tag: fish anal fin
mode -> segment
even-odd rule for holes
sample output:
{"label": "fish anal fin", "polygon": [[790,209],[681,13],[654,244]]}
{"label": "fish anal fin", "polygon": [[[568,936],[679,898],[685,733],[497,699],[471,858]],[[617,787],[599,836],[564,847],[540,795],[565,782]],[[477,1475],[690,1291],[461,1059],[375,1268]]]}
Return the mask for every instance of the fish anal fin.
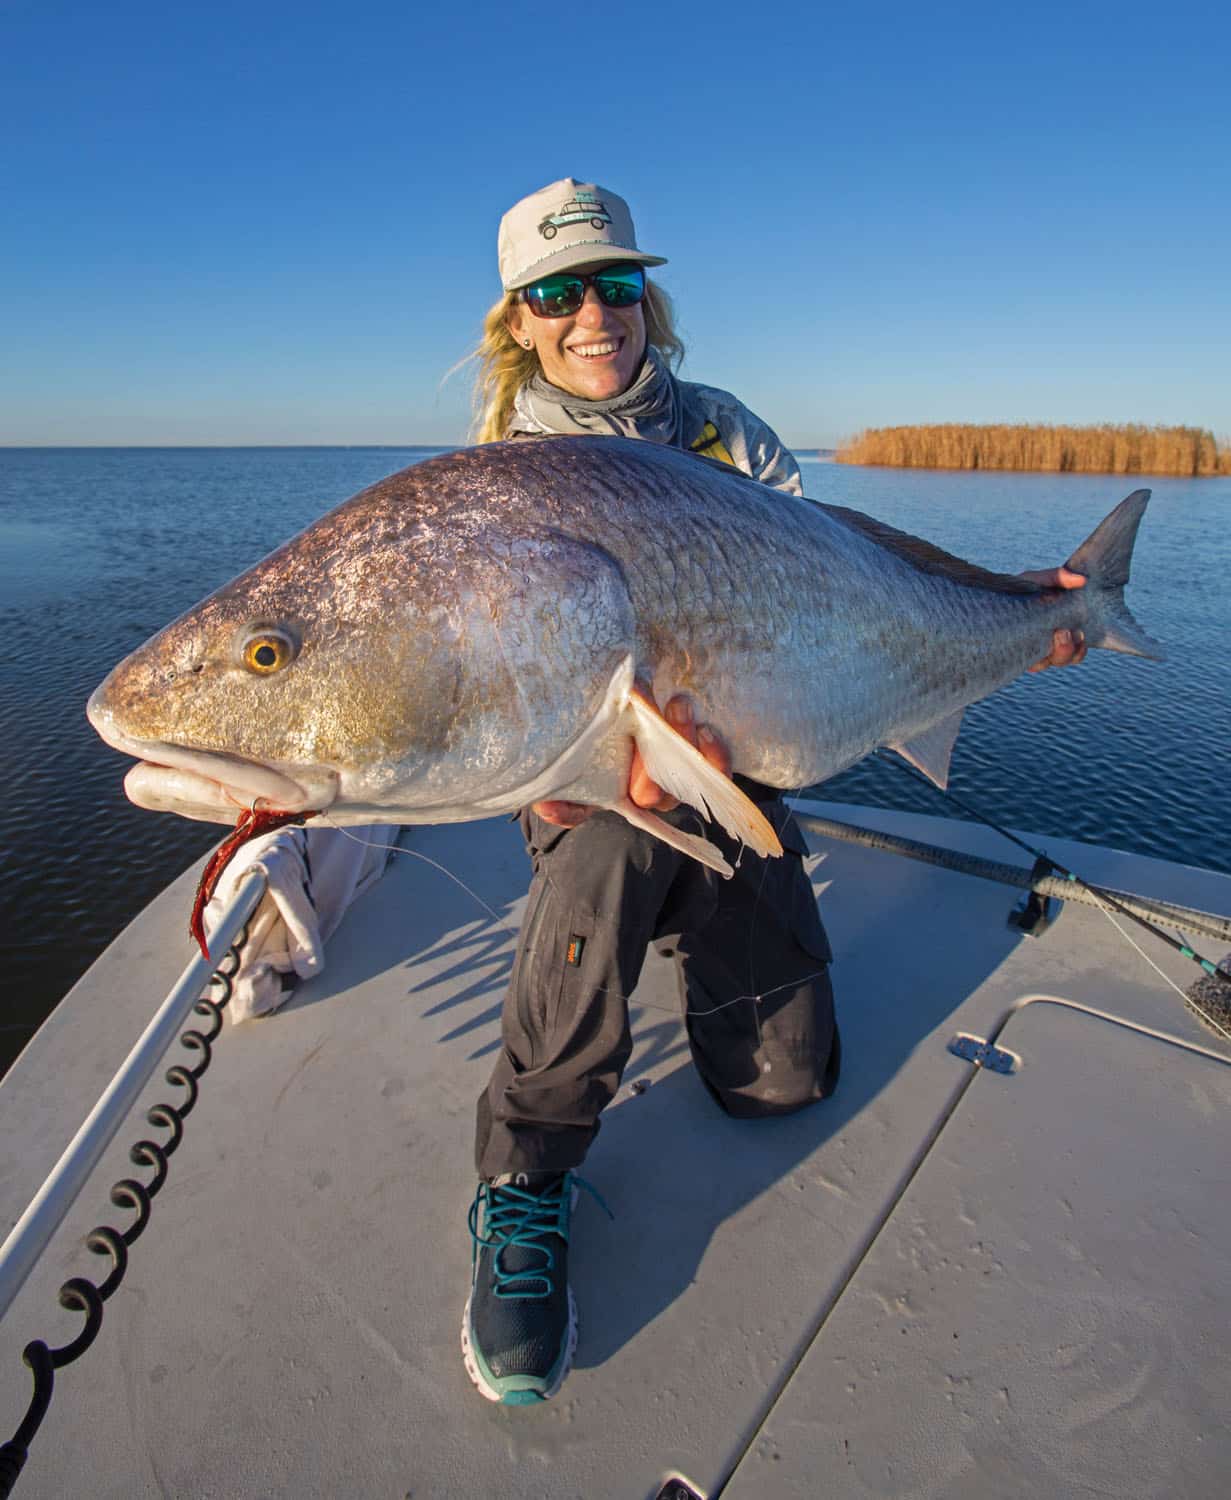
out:
{"label": "fish anal fin", "polygon": [[947,787],[952,751],[961,726],[964,709],[959,710],[908,740],[890,744],[890,748],[919,770],[942,790]]}
{"label": "fish anal fin", "polygon": [[717,769],[642,696],[633,691],[628,700],[631,729],[647,773],[667,793],[697,809],[758,855],[780,855],[783,849],[772,826],[756,806],[727,775]]}
{"label": "fish anal fin", "polygon": [[624,798],[610,809],[621,814],[630,823],[701,863],[726,878],[730,878],[734,871],[717,847],[705,839],[676,828],[649,810],[639,807],[628,798]]}

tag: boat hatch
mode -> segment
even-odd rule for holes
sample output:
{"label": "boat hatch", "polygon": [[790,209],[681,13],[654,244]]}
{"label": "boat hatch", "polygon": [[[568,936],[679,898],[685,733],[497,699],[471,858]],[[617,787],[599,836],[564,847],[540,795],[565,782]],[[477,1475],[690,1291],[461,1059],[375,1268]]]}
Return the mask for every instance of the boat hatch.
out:
{"label": "boat hatch", "polygon": [[1231,1227],[1231,1167],[1225,1145],[1231,1113],[1231,1065],[1216,1056],[1060,1002],[1034,1001],[1013,1015],[996,1040],[1021,1061],[1011,1076],[980,1068],[725,1490],[724,1500],[817,1495],[820,1475],[826,1496],[897,1494],[972,1497],[1087,1494],[1205,1496],[1221,1492],[1231,1468],[1231,1430],[1224,1419],[1231,1357],[1225,1290]]}

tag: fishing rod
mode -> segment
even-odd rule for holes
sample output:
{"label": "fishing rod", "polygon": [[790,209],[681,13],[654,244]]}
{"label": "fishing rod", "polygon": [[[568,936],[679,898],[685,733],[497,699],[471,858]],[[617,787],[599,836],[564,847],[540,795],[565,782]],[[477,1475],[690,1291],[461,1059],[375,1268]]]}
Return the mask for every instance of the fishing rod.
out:
{"label": "fishing rod", "polygon": [[1231,986],[1231,974],[1195,951],[1192,947],[1122,903],[1113,892],[1087,881],[1042,850],[1037,849],[949,790],[939,788],[907,763],[878,749],[876,759],[906,774],[933,793],[939,792],[945,799],[1034,857],[1036,862],[1034,876],[1054,873],[1083,890],[1157,937],[1183,957],[1195,963],[1208,975]]}

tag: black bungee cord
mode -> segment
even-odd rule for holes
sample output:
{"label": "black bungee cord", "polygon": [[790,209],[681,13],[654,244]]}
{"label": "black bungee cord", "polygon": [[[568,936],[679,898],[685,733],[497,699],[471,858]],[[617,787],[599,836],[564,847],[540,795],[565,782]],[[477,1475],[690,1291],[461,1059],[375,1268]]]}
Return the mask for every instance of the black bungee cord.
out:
{"label": "black bungee cord", "polygon": [[102,1325],[104,1304],[121,1284],[128,1264],[128,1250],[149,1223],[152,1201],[166,1180],[169,1159],[182,1141],[184,1120],[198,1100],[198,1081],[212,1060],[211,1046],[223,1027],[223,1009],[230,999],[248,929],[245,925],[208,982],[221,988],[216,999],[204,995],[193,1005],[194,1014],[209,1018],[209,1031],[191,1028],[179,1034],[180,1043],[201,1056],[194,1066],[172,1065],[163,1075],[167,1083],[183,1088],[187,1095],[177,1104],[157,1102],[146,1110],[145,1120],[171,1133],[162,1144],[144,1138],[130,1147],[130,1158],[136,1165],[154,1168],[154,1176],[147,1184],[130,1177],[117,1181],[110,1191],[111,1203],[135,1211],[136,1219],[122,1232],[110,1226],[96,1226],[86,1237],[85,1244],[93,1253],[111,1257],[110,1273],[99,1285],[84,1277],[74,1277],[62,1283],[57,1297],[62,1307],[82,1313],[86,1322],[74,1340],[54,1350],[41,1340],[32,1340],[23,1351],[22,1360],[32,1372],[34,1389],[27,1412],[10,1440],[0,1445],[0,1500],[8,1500],[28,1457],[29,1448],[49,1407],[54,1389],[55,1371],[77,1360],[93,1343]]}

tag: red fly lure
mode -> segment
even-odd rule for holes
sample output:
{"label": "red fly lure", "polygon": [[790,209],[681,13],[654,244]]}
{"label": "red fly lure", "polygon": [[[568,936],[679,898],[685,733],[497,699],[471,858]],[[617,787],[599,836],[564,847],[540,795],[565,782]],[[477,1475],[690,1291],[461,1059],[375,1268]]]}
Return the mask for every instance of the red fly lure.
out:
{"label": "red fly lure", "polygon": [[210,956],[204,929],[204,911],[216,888],[222,873],[240,847],[250,840],[276,828],[293,824],[302,825],[311,812],[285,812],[267,811],[251,808],[242,810],[235,828],[213,853],[203,869],[194,900],[188,931],[198,945],[204,958],[209,962]]}

